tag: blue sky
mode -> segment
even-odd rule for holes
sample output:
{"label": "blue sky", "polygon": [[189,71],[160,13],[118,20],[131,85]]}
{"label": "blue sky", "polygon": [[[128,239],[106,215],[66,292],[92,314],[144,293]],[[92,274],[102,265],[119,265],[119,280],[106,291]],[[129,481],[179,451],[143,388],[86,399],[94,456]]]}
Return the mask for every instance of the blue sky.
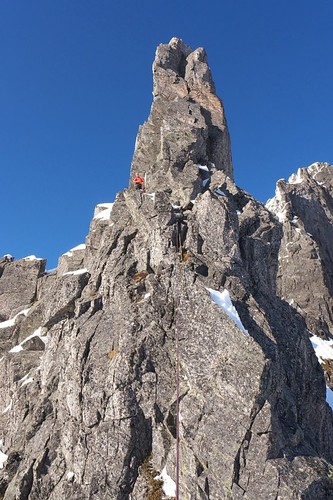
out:
{"label": "blue sky", "polygon": [[113,201],[116,193],[126,187],[138,127],[147,119],[152,101],[152,80],[151,67],[157,45],[178,36],[194,49],[205,46],[218,94],[224,102],[231,138],[236,184],[264,202],[274,194],[276,180],[316,161],[333,161],[332,120],[333,113],[332,90],[333,0],[275,0],[217,0],[213,1],[151,0],[2,0],[0,4],[0,164],[1,168],[0,199],[2,218],[0,242],[0,255],[11,252],[17,259],[32,254],[48,259],[48,268],[55,267],[59,255],[84,241],[96,203]]}

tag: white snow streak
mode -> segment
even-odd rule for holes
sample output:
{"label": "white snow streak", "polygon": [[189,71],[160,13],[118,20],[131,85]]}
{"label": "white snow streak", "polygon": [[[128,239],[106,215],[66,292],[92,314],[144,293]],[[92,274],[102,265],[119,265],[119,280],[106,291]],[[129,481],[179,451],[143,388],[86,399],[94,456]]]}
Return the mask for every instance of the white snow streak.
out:
{"label": "white snow streak", "polygon": [[[320,364],[327,360],[333,359],[333,340],[324,340],[314,335],[310,339],[314,350]],[[330,388],[326,386],[326,401],[333,411],[333,393]]]}
{"label": "white snow streak", "polygon": [[320,363],[322,363],[327,359],[333,359],[333,340],[324,340],[314,335],[310,339],[311,342],[317,357]]}
{"label": "white snow streak", "polygon": [[210,294],[211,299],[229,316],[244,333],[248,335],[248,331],[244,327],[235,308],[232,303],[228,290],[224,289],[223,292],[218,291],[213,289],[207,288]]}
{"label": "white snow streak", "polygon": [[23,350],[23,347],[22,347],[26,342],[35,337],[38,336],[44,343],[45,345],[47,342],[47,337],[41,335],[42,331],[42,327],[39,327],[38,329],[34,331],[34,333],[29,336],[25,339],[19,344],[13,347],[9,352],[11,353],[15,353],[19,352]]}
{"label": "white snow streak", "polygon": [[16,314],[13,318],[0,323],[0,328],[6,328],[12,326],[14,326],[17,318],[21,315],[23,315],[27,316],[28,312],[29,312],[30,308],[26,309],[25,309]]}
{"label": "white snow streak", "polygon": [[162,489],[165,495],[169,497],[175,497],[176,495],[176,484],[172,479],[167,473],[166,468],[165,466],[160,475],[156,476],[155,479],[158,480],[163,481]]}
{"label": "white snow streak", "polygon": [[79,269],[75,271],[70,271],[63,274],[63,276],[68,275],[78,275],[83,274],[88,272],[89,271],[85,268],[81,268],[83,269]]}
{"label": "white snow streak", "polygon": [[198,165],[196,165],[198,169],[205,171],[209,171],[208,167],[204,165],[196,164]]}

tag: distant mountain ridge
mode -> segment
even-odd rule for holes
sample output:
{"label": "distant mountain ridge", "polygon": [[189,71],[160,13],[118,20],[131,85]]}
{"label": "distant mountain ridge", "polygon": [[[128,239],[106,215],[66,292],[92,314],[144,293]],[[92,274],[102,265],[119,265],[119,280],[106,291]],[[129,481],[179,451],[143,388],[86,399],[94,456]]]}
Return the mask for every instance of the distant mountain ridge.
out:
{"label": "distant mountain ridge", "polygon": [[[32,257],[15,261],[4,259],[0,262],[0,497],[6,499],[109,499],[154,500],[164,498],[219,499],[333,499],[333,417],[330,405],[333,361],[332,335],[333,259],[333,166],[318,162],[277,183],[276,196],[264,205],[234,184],[229,134],[222,101],[217,97],[204,48],[193,50],[176,37],[157,48],[153,69],[155,97],[148,120],[139,129],[128,188],[118,194],[114,202],[97,205],[86,241],[60,257],[56,271],[45,272],[46,261]],[[137,171],[145,181],[143,189],[136,189],[133,180]]]}

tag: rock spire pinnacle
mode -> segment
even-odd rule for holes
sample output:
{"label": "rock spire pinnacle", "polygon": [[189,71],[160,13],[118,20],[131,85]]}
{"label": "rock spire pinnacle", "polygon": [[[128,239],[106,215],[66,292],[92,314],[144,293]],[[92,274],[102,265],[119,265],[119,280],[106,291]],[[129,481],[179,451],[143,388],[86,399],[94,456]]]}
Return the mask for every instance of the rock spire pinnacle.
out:
{"label": "rock spire pinnacle", "polygon": [[222,102],[215,93],[215,87],[208,64],[205,50],[201,48],[193,50],[177,38],[172,38],[169,44],[162,44],[158,46],[153,66],[153,75],[154,81],[153,94],[154,98],[149,118],[140,129],[137,137],[131,172],[132,176],[139,170],[141,174],[147,174],[150,185],[149,189],[157,190],[165,188],[166,184],[179,199],[197,195],[201,190],[201,182],[196,164],[205,165],[211,170],[222,170],[233,179],[233,174],[229,135]]}

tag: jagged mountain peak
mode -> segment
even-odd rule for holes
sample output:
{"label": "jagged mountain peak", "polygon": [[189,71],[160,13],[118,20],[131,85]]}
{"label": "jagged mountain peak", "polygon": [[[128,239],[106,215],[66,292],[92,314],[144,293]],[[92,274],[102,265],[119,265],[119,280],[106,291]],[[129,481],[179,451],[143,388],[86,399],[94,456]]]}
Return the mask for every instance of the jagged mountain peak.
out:
{"label": "jagged mountain peak", "polygon": [[[290,210],[289,195],[297,191],[308,190],[310,186],[314,186],[316,188],[322,187],[322,192],[333,189],[333,166],[326,162],[316,162],[306,167],[302,167],[297,170],[297,173],[293,173],[287,181],[284,179],[277,180],[275,196],[267,201],[266,205],[271,211],[275,213],[281,223],[294,215]],[[316,189],[314,197],[318,194]]]}
{"label": "jagged mountain peak", "polygon": [[214,85],[204,49],[200,48],[193,50],[177,38],[173,38],[169,44],[161,44],[157,49],[153,67],[154,89],[154,98],[149,118],[140,129],[137,137],[131,172],[131,181],[137,172],[145,178],[149,191],[164,191],[166,184],[171,192],[173,200],[181,200],[184,205],[201,192],[201,181],[196,164],[204,165],[211,171],[222,170],[232,179],[233,175],[229,135],[222,102],[216,95]]}

